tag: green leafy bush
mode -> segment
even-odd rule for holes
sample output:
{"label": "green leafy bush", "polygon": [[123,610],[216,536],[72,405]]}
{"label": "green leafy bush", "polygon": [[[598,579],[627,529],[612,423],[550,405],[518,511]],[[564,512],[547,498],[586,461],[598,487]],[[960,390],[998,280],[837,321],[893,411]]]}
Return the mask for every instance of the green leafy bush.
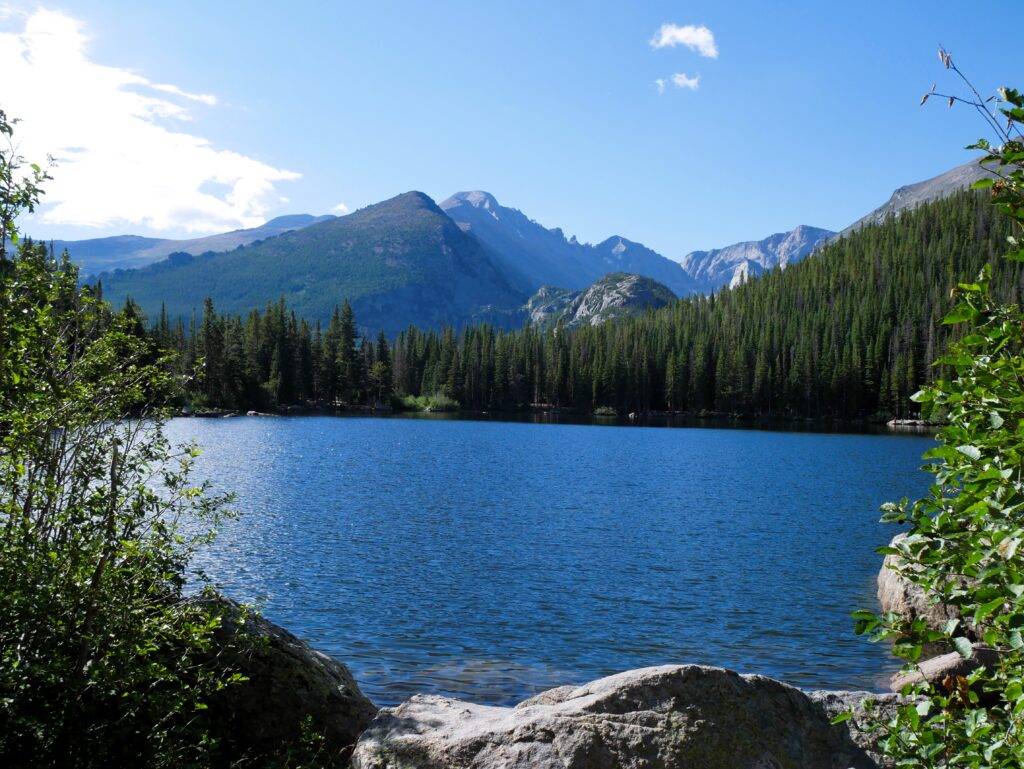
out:
{"label": "green leafy bush", "polygon": [[[906,684],[902,692],[910,698],[891,721],[879,725],[882,751],[899,767],[1024,767],[1024,513],[1024,316],[1017,305],[999,305],[990,294],[991,267],[985,267],[975,281],[958,285],[958,304],[943,322],[966,327],[963,336],[936,363],[950,373],[914,395],[926,417],[941,411],[948,423],[938,434],[939,445],[925,455],[935,479],[928,496],[911,503],[906,500],[884,506],[883,520],[910,526],[906,538],[880,552],[900,555],[896,570],[933,599],[952,607],[955,617],[940,628],[929,628],[925,620],[857,612],[857,632],[895,641],[894,651],[908,661],[907,671],[914,671],[925,649],[940,647],[970,659],[977,641],[994,651],[995,662],[964,675],[948,675],[939,680]],[[1002,88],[1000,116],[990,114],[983,100],[935,94],[953,104],[960,100],[981,111],[999,132],[999,147],[982,141],[972,147],[986,151],[983,161],[997,176],[978,185],[992,189],[994,203],[1015,222],[1017,234],[1024,225],[1024,143],[1019,129],[1024,123],[1024,98],[1016,91]],[[1009,260],[1024,261],[1024,250],[1016,237],[1011,235]],[[946,52],[940,52],[945,65],[959,74]]]}
{"label": "green leafy bush", "polygon": [[[206,765],[216,744],[204,712],[212,694],[236,680],[211,642],[220,619],[215,610],[180,600],[190,555],[211,537],[225,501],[188,480],[196,449],[171,447],[161,431],[161,415],[146,405],[165,400],[177,387],[130,309],[118,315],[79,286],[77,272],[69,263],[49,260],[45,247],[22,241],[16,254],[0,253],[0,766],[110,767],[115,766],[181,767]],[[39,199],[41,171],[23,181],[14,173],[21,159],[0,147],[0,208],[11,220]],[[11,136],[11,124],[0,111],[0,135]]]}

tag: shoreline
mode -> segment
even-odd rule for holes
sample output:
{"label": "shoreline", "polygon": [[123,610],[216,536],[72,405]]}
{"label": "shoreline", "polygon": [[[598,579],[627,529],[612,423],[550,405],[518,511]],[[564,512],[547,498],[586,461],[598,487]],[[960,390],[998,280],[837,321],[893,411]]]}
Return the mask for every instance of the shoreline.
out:
{"label": "shoreline", "polygon": [[537,407],[514,410],[483,410],[465,409],[443,410],[408,410],[377,406],[326,408],[302,406],[288,406],[273,412],[247,411],[223,409],[177,410],[173,417],[205,419],[244,417],[304,417],[315,416],[426,419],[460,421],[484,421],[543,424],[567,424],[601,426],[742,429],[788,432],[841,433],[919,436],[933,434],[942,426],[919,419],[845,419],[818,417],[774,416],[748,416],[713,413],[668,412],[658,411],[623,414],[589,414],[574,409]]}

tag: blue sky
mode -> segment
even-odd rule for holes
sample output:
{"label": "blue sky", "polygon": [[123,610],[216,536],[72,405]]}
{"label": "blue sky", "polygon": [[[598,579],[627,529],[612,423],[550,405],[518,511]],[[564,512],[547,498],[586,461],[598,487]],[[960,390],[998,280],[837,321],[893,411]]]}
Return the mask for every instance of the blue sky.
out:
{"label": "blue sky", "polygon": [[[0,106],[26,117],[22,149],[40,152],[43,143],[62,145],[51,207],[30,225],[33,232],[52,237],[91,237],[124,232],[181,236],[240,226],[285,212],[323,213],[342,203],[351,210],[413,188],[440,200],[457,190],[484,189],[543,223],[592,242],[619,233],[674,257],[807,224],[839,229],[885,200],[894,188],[935,174],[970,157],[960,149],[980,134],[981,124],[967,111],[917,103],[926,88],[954,86],[935,55],[940,42],[985,91],[1003,84],[1024,85],[1024,65],[1012,45],[996,45],[993,20],[1010,28],[1024,21],[1024,4],[1016,0],[965,3],[576,2],[166,3],[67,1],[51,5],[8,3],[0,18],[0,57],[6,44],[11,61],[43,61],[42,48],[27,54],[26,29],[35,20],[34,46],[78,47],[75,56],[56,55],[24,71],[22,91],[0,84]],[[665,23],[708,28],[717,56],[700,44],[650,45]]]}

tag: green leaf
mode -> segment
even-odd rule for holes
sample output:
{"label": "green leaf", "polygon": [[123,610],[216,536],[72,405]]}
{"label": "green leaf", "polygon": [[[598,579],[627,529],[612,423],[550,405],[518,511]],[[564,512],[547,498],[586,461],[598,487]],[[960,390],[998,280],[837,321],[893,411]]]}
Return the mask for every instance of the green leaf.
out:
{"label": "green leaf", "polygon": [[948,325],[956,324],[967,321],[973,320],[978,316],[978,311],[966,304],[961,304],[943,318],[943,324]]}
{"label": "green leaf", "polygon": [[1003,606],[1005,600],[1002,596],[977,607],[974,614],[974,619],[975,623],[979,623]]}
{"label": "green leaf", "polygon": [[922,403],[933,401],[935,397],[935,395],[933,391],[929,389],[923,389],[916,392],[910,396],[910,399],[915,402]]}
{"label": "green leaf", "polygon": [[957,451],[973,460],[979,460],[981,457],[981,453],[977,446],[966,444],[968,445],[961,445],[957,447]]}
{"label": "green leaf", "polygon": [[967,638],[961,637],[957,637],[953,639],[953,644],[957,652],[965,659],[970,659],[973,655],[973,648],[971,643]]}

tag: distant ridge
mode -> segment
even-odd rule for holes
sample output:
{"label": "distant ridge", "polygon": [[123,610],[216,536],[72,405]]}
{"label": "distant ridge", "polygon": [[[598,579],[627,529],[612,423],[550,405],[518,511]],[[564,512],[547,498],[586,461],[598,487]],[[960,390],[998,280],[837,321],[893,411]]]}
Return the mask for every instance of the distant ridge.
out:
{"label": "distant ridge", "polygon": [[456,193],[441,203],[441,207],[464,231],[473,234],[493,252],[506,270],[521,277],[531,292],[545,285],[577,290],[583,289],[610,272],[621,272],[641,275],[663,283],[679,296],[693,293],[695,285],[678,263],[637,242],[615,235],[596,245],[581,243],[574,238],[567,239],[560,228],[546,228],[528,217],[520,210],[500,205],[492,194],[481,190]]}
{"label": "distant ridge", "polygon": [[[337,304],[350,299],[365,330],[394,332],[410,324],[433,328],[485,321],[507,328],[556,316],[576,326],[653,302],[667,301],[662,290],[678,298],[740,285],[776,268],[791,266],[842,234],[805,224],[764,238],[688,254],[678,263],[635,241],[616,234],[596,244],[582,243],[559,228],[546,228],[517,209],[504,206],[488,191],[473,190],[456,193],[438,205],[422,192],[408,192],[343,217],[281,216],[259,227],[188,240],[164,240],[129,235],[54,244],[57,249],[67,247],[86,275],[102,273],[105,295],[116,303],[130,295],[152,314],[165,302],[170,314],[189,315],[209,295],[219,310],[241,313],[284,295],[299,315],[311,321],[326,319]],[[855,222],[844,233],[968,186],[987,173],[972,161],[932,178],[897,189],[886,203]],[[579,300],[581,315],[569,306]],[[618,274],[616,286],[605,279]]]}
{"label": "distant ridge", "polygon": [[203,253],[228,251],[243,245],[334,218],[330,215],[316,216],[305,214],[295,214],[276,217],[255,228],[242,229],[191,239],[165,239],[126,235],[72,241],[58,240],[52,241],[56,255],[67,249],[73,262],[79,265],[82,275],[87,276],[106,271],[143,267],[165,258],[173,253],[184,253],[198,255]]}
{"label": "distant ridge", "polygon": [[682,265],[704,293],[711,293],[725,286],[733,287],[777,267],[784,267],[801,260],[811,253],[818,245],[834,236],[834,232],[820,228],[801,225],[788,232],[777,233],[758,241],[747,241],[717,249],[691,252],[683,258]]}
{"label": "distant ridge", "polygon": [[887,216],[916,207],[920,204],[944,198],[969,186],[976,181],[994,175],[975,160],[962,164],[929,179],[900,187],[893,192],[888,201],[842,230],[841,236],[869,224],[878,224],[884,221]]}

